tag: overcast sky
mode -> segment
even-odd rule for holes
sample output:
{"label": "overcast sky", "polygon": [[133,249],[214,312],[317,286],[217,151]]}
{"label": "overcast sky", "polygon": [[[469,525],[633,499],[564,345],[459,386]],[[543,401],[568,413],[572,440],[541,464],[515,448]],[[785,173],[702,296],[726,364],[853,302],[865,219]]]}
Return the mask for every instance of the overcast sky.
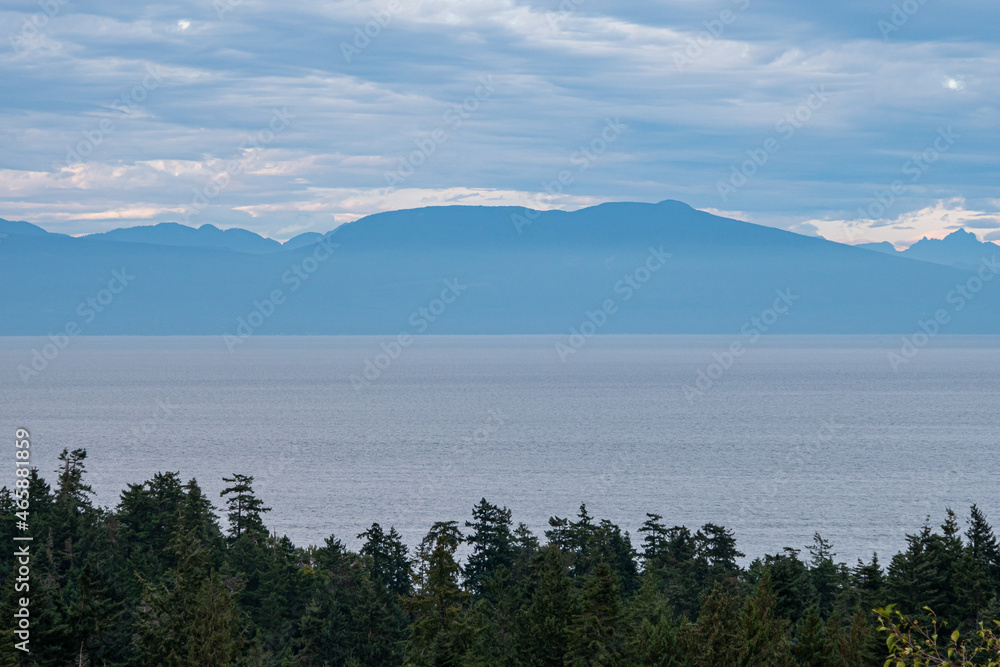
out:
{"label": "overcast sky", "polygon": [[1000,120],[996,105],[1000,92],[1000,6],[995,1],[843,0],[833,3],[767,0],[559,1],[450,0],[326,2],[314,0],[207,0],[151,4],[126,1],[6,0],[0,18],[0,217],[32,221],[50,230],[78,234],[162,221],[239,226],[282,240],[302,231],[321,231],[377,211],[437,204],[510,204],[573,209],[605,201],[679,201],[734,217],[843,241],[888,240],[901,246],[963,226],[985,238],[1000,239]]}

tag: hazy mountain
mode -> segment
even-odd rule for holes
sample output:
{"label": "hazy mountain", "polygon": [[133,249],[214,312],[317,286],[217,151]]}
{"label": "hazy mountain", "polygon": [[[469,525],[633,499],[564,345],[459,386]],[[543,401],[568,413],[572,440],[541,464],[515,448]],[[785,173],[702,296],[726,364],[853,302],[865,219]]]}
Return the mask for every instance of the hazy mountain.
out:
{"label": "hazy mountain", "polygon": [[306,232],[291,238],[282,245],[282,249],[287,250],[300,248],[318,242],[324,235],[316,232]]}
{"label": "hazy mountain", "polygon": [[88,235],[82,238],[133,243],[142,243],[171,246],[216,248],[233,250],[239,252],[258,254],[273,252],[282,249],[280,243],[249,231],[237,228],[222,230],[210,224],[195,228],[172,222],[165,222],[150,226],[140,226],[113,230],[108,232]]}
{"label": "hazy mountain", "polygon": [[897,250],[893,244],[886,241],[878,243],[867,243],[855,244],[853,247],[861,248],[881,252],[892,255],[901,255],[901,252]]}
{"label": "hazy mountain", "polygon": [[974,234],[963,229],[959,229],[942,239],[923,238],[904,251],[897,251],[889,242],[860,244],[854,247],[858,247],[917,260],[935,263],[967,270],[975,270],[981,266],[984,258],[989,258],[1000,251],[1000,246],[991,242],[980,242]]}
{"label": "hazy mountain", "polygon": [[234,334],[238,329],[266,334],[531,333],[569,334],[573,329],[613,333],[912,333],[938,310],[947,315],[947,333],[1000,333],[1000,282],[963,297],[955,290],[970,278],[967,272],[711,215],[670,200],[659,204],[614,203],[572,212],[533,212],[511,207],[436,207],[376,214],[336,228],[323,243],[256,255],[232,250],[116,242],[101,238],[11,235],[0,244],[0,334],[53,334],[76,322],[84,334]]}
{"label": "hazy mountain", "polygon": [[50,233],[42,228],[30,223],[22,221],[11,221],[0,219],[0,234],[9,235],[9,234],[32,235],[40,236]]}

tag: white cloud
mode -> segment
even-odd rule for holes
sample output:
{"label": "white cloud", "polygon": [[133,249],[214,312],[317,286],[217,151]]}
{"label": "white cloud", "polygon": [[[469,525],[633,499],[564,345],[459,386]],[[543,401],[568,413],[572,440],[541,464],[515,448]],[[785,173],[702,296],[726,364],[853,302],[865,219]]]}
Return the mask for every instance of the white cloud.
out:
{"label": "white cloud", "polygon": [[[239,143],[266,126],[273,108],[287,108],[294,117],[291,127],[266,146],[199,219],[252,225],[266,235],[304,225],[307,229],[390,207],[456,202],[518,204],[572,163],[575,153],[600,131],[605,118],[619,116],[630,128],[612,148],[588,166],[552,205],[574,207],[600,201],[682,199],[699,208],[735,210],[743,219],[808,232],[846,233],[836,226],[874,191],[897,178],[901,163],[925,147],[939,126],[955,125],[963,140],[910,190],[899,209],[935,210],[938,201],[964,196],[970,211],[989,211],[1000,122],[1000,47],[989,30],[1000,9],[978,8],[976,22],[961,8],[923,6],[920,21],[907,25],[887,42],[859,14],[861,5],[784,5],[728,3],[711,7],[692,0],[642,4],[589,0],[570,13],[554,11],[559,3],[506,0],[408,2],[349,64],[338,48],[388,4],[384,0],[320,3],[304,0],[245,0],[218,21],[210,5],[187,0],[150,10],[114,0],[83,12],[68,4],[22,52],[0,52],[0,72],[7,92],[0,117],[0,218],[22,211],[80,221],[78,231],[87,231],[87,215],[146,215],[157,209],[170,216],[239,153]],[[803,102],[815,84],[826,85],[832,97],[730,201],[722,202],[714,184],[775,132],[775,123]],[[443,127],[449,135],[398,193],[384,193],[385,176],[415,144]],[[153,63],[163,70],[163,83],[125,118],[109,109],[110,102],[134,87]],[[497,81],[496,93],[457,128],[445,123],[444,114],[489,74]],[[52,166],[105,118],[116,124],[84,164],[60,170]],[[737,16],[680,72],[674,62],[727,6]],[[868,234],[902,243],[936,224],[932,216],[913,220],[901,218]],[[31,13],[0,13],[11,29]]]}
{"label": "white cloud", "polygon": [[857,220],[815,219],[804,221],[802,225],[811,225],[822,237],[838,242],[851,244],[888,241],[903,250],[922,238],[943,238],[958,228],[965,228],[976,235],[980,240],[984,240],[989,231],[999,226],[998,217],[999,211],[967,210],[965,200],[957,199],[939,201],[932,206],[905,213],[893,219],[877,221],[877,226],[872,225],[873,221]]}

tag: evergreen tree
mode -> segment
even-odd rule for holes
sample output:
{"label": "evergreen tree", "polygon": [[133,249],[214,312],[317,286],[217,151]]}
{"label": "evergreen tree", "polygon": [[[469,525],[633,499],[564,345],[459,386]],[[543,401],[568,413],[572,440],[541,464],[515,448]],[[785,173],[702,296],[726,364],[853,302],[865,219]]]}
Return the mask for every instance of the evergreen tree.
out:
{"label": "evergreen tree", "polygon": [[925,524],[919,533],[906,536],[908,547],[906,551],[895,555],[890,562],[886,579],[886,595],[888,600],[897,605],[906,613],[919,614],[925,606],[939,611],[950,608],[951,564],[947,562],[948,552],[941,537],[933,533],[929,524]]}
{"label": "evergreen tree", "polygon": [[669,533],[665,525],[661,522],[662,515],[647,513],[647,519],[638,530],[639,534],[644,534],[642,542],[642,558],[645,571],[655,571],[663,567],[668,557]]}
{"label": "evergreen tree", "polygon": [[212,555],[220,554],[224,546],[222,532],[219,525],[215,507],[201,489],[196,480],[192,478],[183,486],[184,496],[180,512],[183,517],[184,523],[206,547],[209,547]]}
{"label": "evergreen tree", "polygon": [[550,543],[540,549],[536,558],[534,571],[529,582],[530,592],[530,601],[524,614],[524,620],[518,627],[517,647],[522,664],[541,667],[552,667],[561,666],[568,649],[568,629],[573,611],[572,585],[565,559],[559,547]]}
{"label": "evergreen tree", "polygon": [[519,628],[523,622],[523,609],[526,604],[525,589],[517,583],[505,566],[501,565],[484,585],[483,595],[473,605],[469,614],[470,632],[472,637],[470,648],[462,664],[469,666],[497,666],[508,665],[512,667],[524,664],[520,657]]}
{"label": "evergreen tree", "polygon": [[787,634],[787,621],[776,616],[775,611],[777,598],[766,577],[759,582],[755,593],[746,600],[741,611],[739,622],[742,638],[738,661],[735,664],[741,667],[793,667],[794,663]]}
{"label": "evergreen tree", "polygon": [[680,636],[689,667],[716,667],[724,665],[737,665],[745,644],[745,635],[740,625],[741,601],[733,591],[733,585],[729,582],[725,587],[721,582],[717,582],[701,604],[701,611],[696,622],[683,628]]}
{"label": "evergreen tree", "polygon": [[170,571],[165,584],[145,583],[137,637],[142,664],[169,667],[196,665],[203,667],[221,667],[239,664],[245,643],[240,631],[240,621],[236,603],[237,589],[235,582],[223,580],[219,573],[210,569],[210,558],[194,533],[179,525],[172,546],[176,553],[177,567]]}
{"label": "evergreen tree", "polygon": [[732,532],[719,525],[707,523],[695,534],[696,556],[704,565],[708,584],[738,577],[741,572],[737,560],[746,556],[736,549],[736,542]]}
{"label": "evergreen tree", "polygon": [[252,488],[253,476],[235,474],[230,478],[223,478],[223,481],[231,485],[221,492],[220,497],[230,496],[226,499],[228,511],[227,516],[229,523],[228,533],[230,540],[234,541],[238,539],[244,534],[249,534],[255,539],[267,533],[261,515],[269,511],[269,507],[264,507],[263,501],[255,496]]}
{"label": "evergreen tree", "polygon": [[768,555],[761,561],[756,561],[751,567],[752,578],[758,582],[767,579],[769,587],[776,595],[775,612],[780,618],[786,619],[795,624],[801,622],[810,606],[819,604],[819,596],[816,591],[811,574],[806,565],[799,558],[799,550],[785,547],[782,554]]}
{"label": "evergreen tree", "polygon": [[362,547],[360,553],[370,559],[368,567],[372,581],[383,588],[391,596],[406,596],[412,592],[412,570],[413,562],[409,557],[407,548],[394,527],[390,527],[389,533],[385,534],[378,523],[373,523],[368,530],[358,535],[358,539],[364,539],[365,543]]}
{"label": "evergreen tree", "polygon": [[466,584],[469,590],[476,595],[483,595],[487,583],[497,572],[501,566],[509,570],[513,567],[515,555],[513,541],[511,511],[488,503],[484,497],[473,509],[473,522],[466,522],[465,526],[474,530],[467,536],[466,541],[472,548],[465,567]]}
{"label": "evergreen tree", "polygon": [[816,605],[810,607],[800,627],[797,641],[792,651],[799,667],[835,667],[835,646],[829,635]]}
{"label": "evergreen tree", "polygon": [[628,533],[622,533],[619,527],[607,520],[603,520],[595,524],[582,503],[577,521],[573,522],[557,517],[550,518],[549,522],[551,529],[545,533],[550,542],[559,547],[561,552],[569,558],[571,576],[581,578],[593,572],[598,563],[603,562],[607,563],[618,577],[622,589],[628,593],[634,592],[638,584],[638,571],[635,556]]}
{"label": "evergreen tree", "polygon": [[654,574],[647,572],[643,577],[643,582],[638,593],[631,601],[628,611],[630,631],[626,652],[632,664],[645,667],[681,667],[685,664],[680,636],[680,625],[675,616],[666,597],[661,594],[658,580]]}
{"label": "evergreen tree", "polygon": [[816,591],[818,611],[822,618],[828,618],[833,609],[835,601],[846,583],[847,574],[844,568],[834,562],[836,554],[832,552],[832,545],[821,537],[820,533],[815,533],[813,545],[809,549],[810,556],[809,565],[809,573],[813,589]]}
{"label": "evergreen tree", "polygon": [[1000,593],[1000,549],[991,527],[982,511],[975,504],[971,507],[966,534],[966,546],[960,563],[958,576],[955,584],[960,596],[960,603],[963,608],[963,616],[970,621],[975,621],[980,612]]}
{"label": "evergreen tree", "polygon": [[870,613],[875,608],[883,604],[885,577],[877,553],[873,553],[872,562],[866,564],[859,558],[857,564],[851,571],[849,577],[850,585],[844,596],[847,602],[847,609],[851,610],[859,608],[865,613]]}
{"label": "evergreen tree", "polygon": [[406,649],[408,663],[416,666],[445,665],[457,664],[468,648],[469,638],[464,606],[470,597],[460,584],[461,569],[454,554],[464,539],[455,521],[435,523],[421,543],[418,553],[418,567],[415,594],[406,601],[406,608],[412,613],[411,636]]}
{"label": "evergreen tree", "polygon": [[617,578],[607,563],[601,561],[587,578],[577,605],[577,609],[568,631],[569,642],[565,660],[566,666],[583,667],[618,665],[624,659],[625,639]]}

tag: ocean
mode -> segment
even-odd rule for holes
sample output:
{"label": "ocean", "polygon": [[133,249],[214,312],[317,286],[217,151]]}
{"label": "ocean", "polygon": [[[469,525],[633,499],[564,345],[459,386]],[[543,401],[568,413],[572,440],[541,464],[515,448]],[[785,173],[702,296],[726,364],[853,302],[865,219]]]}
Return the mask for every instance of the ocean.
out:
{"label": "ocean", "polygon": [[668,525],[718,523],[732,530],[748,559],[810,544],[816,531],[832,543],[838,559],[852,564],[878,550],[884,563],[925,520],[940,524],[949,506],[964,520],[974,502],[1000,525],[998,410],[1000,403],[1000,337],[939,336],[901,356],[901,336],[598,336],[570,341],[567,336],[419,336],[403,346],[393,337],[252,337],[231,351],[221,337],[72,337],[62,350],[42,338],[0,338],[0,426],[10,442],[3,483],[13,484],[13,430],[23,426],[32,433],[32,460],[51,484],[62,448],[87,448],[87,476],[99,505],[114,506],[126,484],[143,482],[159,471],[178,471],[185,480],[194,477],[221,509],[222,477],[236,472],[255,476],[255,490],[270,508],[265,524],[301,545],[318,544],[331,534],[356,547],[356,536],[373,522],[394,526],[414,546],[436,520],[466,521],[479,498],[511,508],[515,519],[541,535],[550,516],[574,516],[584,502],[590,515],[616,522],[633,535],[648,513],[660,514]]}

